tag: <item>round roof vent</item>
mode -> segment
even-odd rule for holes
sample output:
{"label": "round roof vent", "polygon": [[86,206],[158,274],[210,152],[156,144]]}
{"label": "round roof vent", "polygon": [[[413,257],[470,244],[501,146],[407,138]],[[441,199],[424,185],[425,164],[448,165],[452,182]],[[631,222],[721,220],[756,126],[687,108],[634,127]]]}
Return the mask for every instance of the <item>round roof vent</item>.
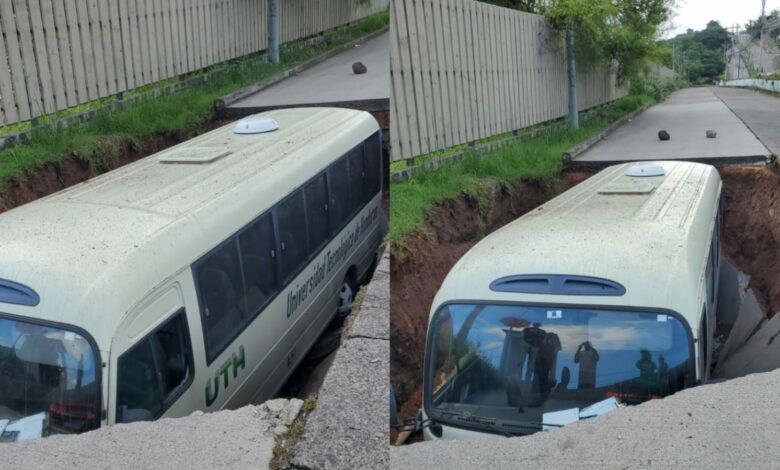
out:
{"label": "round roof vent", "polygon": [[257,134],[271,132],[279,129],[279,125],[274,119],[267,117],[250,117],[241,120],[234,126],[234,133],[239,134]]}
{"label": "round roof vent", "polygon": [[665,171],[663,167],[659,164],[648,163],[646,164],[639,164],[630,166],[626,172],[626,176],[637,177],[650,177],[661,176],[665,175]]}

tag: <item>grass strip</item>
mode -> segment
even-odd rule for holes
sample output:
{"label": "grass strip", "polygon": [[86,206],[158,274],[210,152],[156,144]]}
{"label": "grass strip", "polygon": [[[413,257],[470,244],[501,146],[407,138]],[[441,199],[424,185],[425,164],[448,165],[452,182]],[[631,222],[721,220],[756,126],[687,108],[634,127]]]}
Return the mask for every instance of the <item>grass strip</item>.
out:
{"label": "grass strip", "polygon": [[565,151],[595,134],[627,114],[654,101],[651,97],[640,95],[623,97],[589,115],[581,114],[579,130],[569,127],[555,128],[535,138],[520,142],[513,142],[486,154],[468,156],[460,162],[448,162],[436,169],[422,169],[409,180],[390,183],[390,222],[389,240],[397,247],[403,246],[405,237],[412,232],[426,230],[425,215],[439,203],[458,196],[463,191],[476,195],[482,182],[487,179],[502,183],[512,184],[524,177],[553,177],[559,173],[562,165],[561,156]]}
{"label": "grass strip", "polygon": [[[323,41],[312,47],[301,47],[295,42],[283,45],[281,49],[281,64],[274,65],[266,62],[261,54],[252,54],[229,62],[230,71],[179,92],[142,100],[130,107],[117,110],[100,110],[90,121],[60,129],[43,129],[33,133],[28,142],[0,151],[0,188],[24,172],[75,154],[88,159],[99,153],[101,140],[110,136],[127,136],[138,142],[155,133],[190,131],[195,131],[212,118],[214,100],[224,95],[307,61],[327,51],[381,29],[389,25],[389,12],[383,12],[357,21],[351,24],[323,32]],[[88,104],[78,107],[77,111],[81,112],[90,108]]]}

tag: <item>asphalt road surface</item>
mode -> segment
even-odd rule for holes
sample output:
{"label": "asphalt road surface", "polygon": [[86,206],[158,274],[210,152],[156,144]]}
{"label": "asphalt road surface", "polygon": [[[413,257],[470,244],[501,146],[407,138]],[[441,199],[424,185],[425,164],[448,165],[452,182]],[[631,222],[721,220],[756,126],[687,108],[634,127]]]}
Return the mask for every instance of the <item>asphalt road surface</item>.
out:
{"label": "asphalt road surface", "polygon": [[[650,108],[612,133],[578,157],[576,161],[595,162],[677,159],[703,159],[742,158],[768,155],[769,151],[740,119],[716,94],[716,87],[686,89],[675,92],[663,102]],[[672,136],[670,141],[660,141],[657,134],[662,128]],[[706,130],[715,130],[718,136],[714,139],[706,138]]]}

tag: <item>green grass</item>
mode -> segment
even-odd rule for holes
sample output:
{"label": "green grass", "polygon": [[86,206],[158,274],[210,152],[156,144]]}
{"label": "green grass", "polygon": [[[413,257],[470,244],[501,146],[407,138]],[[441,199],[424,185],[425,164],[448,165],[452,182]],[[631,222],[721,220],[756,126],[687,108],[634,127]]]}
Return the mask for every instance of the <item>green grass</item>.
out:
{"label": "green grass", "polygon": [[[176,93],[141,100],[128,108],[117,110],[101,110],[89,121],[63,129],[42,129],[33,133],[29,142],[0,151],[0,186],[4,186],[11,180],[26,171],[75,154],[87,159],[100,158],[100,145],[113,136],[128,137],[138,142],[155,133],[166,132],[198,132],[200,127],[211,119],[215,99],[313,58],[329,50],[387,26],[389,22],[389,12],[384,12],[323,33],[323,41],[312,47],[301,47],[301,44],[291,43],[283,45],[281,49],[281,63],[277,65],[267,64],[259,53],[237,59],[228,65],[215,66],[207,71],[225,67],[225,73]],[[79,107],[80,112],[90,108],[88,104]],[[51,120],[51,116],[40,121]]]}
{"label": "green grass", "polygon": [[569,127],[555,128],[540,136],[521,142],[511,143],[487,154],[468,156],[460,163],[449,162],[437,169],[422,169],[411,180],[391,183],[390,192],[390,225],[389,239],[396,246],[403,246],[406,236],[415,231],[425,231],[425,216],[437,203],[457,197],[463,190],[478,197],[486,179],[501,183],[513,184],[524,177],[553,177],[560,172],[562,153],[603,129],[621,117],[636,109],[652,103],[653,99],[647,96],[628,96],[615,101],[591,115],[581,115],[580,128],[575,130]]}

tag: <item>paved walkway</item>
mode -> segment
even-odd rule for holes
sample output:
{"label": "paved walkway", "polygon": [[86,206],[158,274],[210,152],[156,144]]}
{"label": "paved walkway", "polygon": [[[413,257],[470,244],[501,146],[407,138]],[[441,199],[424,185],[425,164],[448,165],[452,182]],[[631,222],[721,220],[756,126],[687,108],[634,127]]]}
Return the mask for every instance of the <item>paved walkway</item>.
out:
{"label": "paved walkway", "polygon": [[[385,33],[358,46],[352,48],[290,78],[230,105],[229,108],[267,108],[285,106],[296,106],[316,104],[378,100],[388,100],[390,91],[389,38],[389,33]],[[367,68],[367,73],[359,75],[353,73],[352,64],[360,60]]]}
{"label": "paved walkway", "polygon": [[751,130],[773,154],[780,155],[780,97],[775,97],[767,93],[759,92],[746,89],[720,87],[714,89],[716,96],[722,100]]}
{"label": "paved walkway", "polygon": [[[578,157],[575,161],[592,162],[610,162],[642,160],[679,159],[709,159],[742,158],[768,155],[768,151],[750,130],[717,96],[713,87],[685,89],[675,92],[666,101],[654,106],[619,128]],[[660,141],[657,134],[662,128],[671,134],[671,141]],[[706,139],[705,132],[709,129],[717,131],[717,139]]]}

